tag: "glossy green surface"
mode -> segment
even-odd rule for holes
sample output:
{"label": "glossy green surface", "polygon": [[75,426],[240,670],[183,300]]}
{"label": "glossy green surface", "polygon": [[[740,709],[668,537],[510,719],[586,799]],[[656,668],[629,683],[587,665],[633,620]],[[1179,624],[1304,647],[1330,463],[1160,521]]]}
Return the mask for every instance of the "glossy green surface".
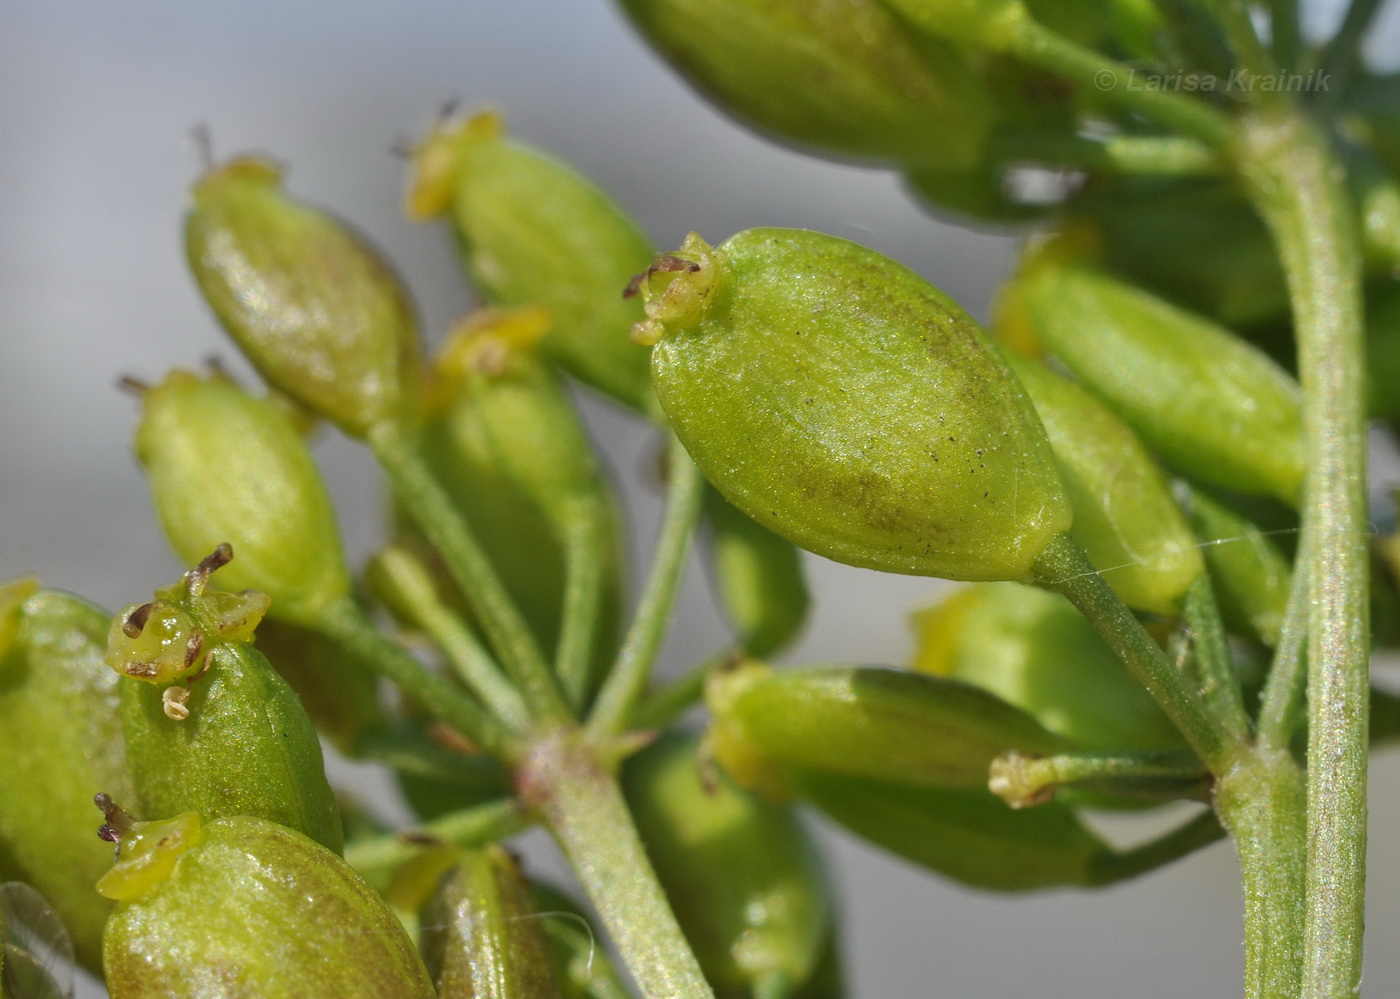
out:
{"label": "glossy green surface", "polygon": [[881,667],[815,666],[768,671],[756,670],[737,671],[729,677],[733,689],[712,689],[708,700],[718,722],[733,727],[764,754],[784,764],[930,787],[964,788],[985,786],[991,760],[1007,751],[1049,755],[1068,750],[1068,741],[1046,729],[1031,715],[983,689],[961,681]]}
{"label": "glossy green surface", "polygon": [[201,842],[185,849],[172,866],[168,877],[117,907],[107,925],[103,948],[104,969],[112,999],[411,999],[433,999],[435,993],[410,940],[387,904],[337,856],[295,831],[266,820],[239,815],[203,823]]}
{"label": "glossy green surface", "polygon": [[95,837],[101,818],[91,802],[98,791],[129,800],[132,793],[118,711],[118,677],[102,663],[109,616],[77,598],[55,591],[33,591],[31,582],[27,598],[0,615],[11,635],[8,643],[0,637],[0,729],[5,741],[5,764],[0,769],[0,852],[11,858],[10,876],[19,876],[47,897],[70,930],[79,960],[89,969],[99,966],[102,926],[111,907],[92,887],[111,864],[112,848]]}
{"label": "glossy green surface", "polygon": [[804,230],[754,229],[738,234],[713,251],[696,238],[678,259],[695,261],[695,269],[655,271],[648,283],[648,333],[661,336],[651,359],[658,395],[674,428],[707,478],[739,509],[792,543],[841,562],[888,571],[963,579],[1022,579],[1049,540],[1070,527],[1070,509],[1049,444],[1028,399],[978,325],[947,297],[903,266],[853,242]]}
{"label": "glossy green surface", "polygon": [[333,508],[314,461],[302,437],[281,410],[219,377],[205,379],[177,370],[143,396],[143,411],[135,442],[136,455],[145,469],[160,523],[180,562],[193,566],[225,541],[233,546],[234,559],[218,572],[218,585],[225,590],[257,589],[272,599],[271,615],[291,620],[310,621],[321,607],[349,594],[350,586]]}
{"label": "glossy green surface", "polygon": [[1011,365],[1034,404],[1054,450],[1075,516],[1071,536],[1082,545],[1092,561],[1127,606],[1168,616],[1178,613],[1186,590],[1205,568],[1194,534],[1172,496],[1166,478],[1132,430],[1088,392],[1036,362],[1012,356]]}
{"label": "glossy green surface", "polygon": [[186,254],[193,274],[205,298],[229,334],[269,382],[312,411],[335,422],[348,433],[360,437],[375,423],[400,417],[409,405],[409,394],[417,374],[417,327],[411,304],[394,271],[356,231],[337,218],[291,199],[282,191],[280,169],[268,160],[241,158],[210,171],[194,188],[192,205],[185,219]]}
{"label": "glossy green surface", "polygon": [[1083,265],[1041,269],[1027,278],[1022,295],[1041,339],[1060,360],[1168,462],[1204,482],[1248,493],[1266,493],[1289,503],[1297,503],[1304,473],[1301,398],[1298,384],[1264,354],[1226,330],[1139,289]]}
{"label": "glossy green surface", "polygon": [[1174,726],[1088,622],[1061,595],[1011,584],[994,583],[971,586],[915,616],[917,642],[911,666],[922,672],[974,684],[1029,712],[1049,729],[1071,741],[1079,750],[1105,752],[1181,746],[1181,739]]}
{"label": "glossy green surface", "polygon": [[498,845],[465,852],[455,870],[449,873],[422,913],[422,954],[441,999],[555,999],[559,994],[554,955],[542,921],[537,917],[527,887],[512,858]]}
{"label": "glossy green surface", "polygon": [[916,38],[882,4],[868,0],[622,0],[622,6],[638,29],[697,90],[743,122],[779,140],[839,156],[965,167],[975,162],[994,115],[993,104],[980,86],[971,61],[951,46]]}
{"label": "glossy green surface", "polygon": [[192,685],[188,718],[176,721],[165,714],[161,691],[148,684],[126,681],[121,684],[121,717],[136,794],[130,803],[117,801],[140,816],[158,817],[193,811],[208,819],[236,815],[256,816],[290,826],[338,853],[342,844],[339,812],[324,773],[320,744],[298,697],[253,646],[237,643],[220,646],[212,653],[209,672]]}

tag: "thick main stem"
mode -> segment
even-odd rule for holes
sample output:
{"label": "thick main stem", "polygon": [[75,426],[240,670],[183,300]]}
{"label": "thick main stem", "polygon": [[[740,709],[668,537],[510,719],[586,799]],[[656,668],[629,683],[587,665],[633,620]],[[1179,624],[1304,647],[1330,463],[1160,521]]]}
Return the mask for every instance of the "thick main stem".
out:
{"label": "thick main stem", "polygon": [[644,999],[715,999],[658,883],[615,778],[601,766],[596,751],[575,732],[560,731],[533,746],[516,776],[522,801],[536,810],[558,843],[607,928],[619,952],[631,972]]}
{"label": "thick main stem", "polygon": [[1235,840],[1240,860],[1245,902],[1245,996],[1249,999],[1289,999],[1298,995],[1304,935],[1303,907],[1299,903],[1304,888],[1307,832],[1303,821],[1305,792],[1301,773],[1287,752],[1260,750],[1250,754],[1217,782],[1216,811]]}
{"label": "thick main stem", "polygon": [[1365,873],[1369,618],[1366,516],[1364,378],[1359,254],[1351,209],[1340,170],[1323,134],[1301,113],[1285,107],[1245,123],[1241,151],[1242,169],[1253,203],[1271,229],[1289,280],[1298,346],[1309,473],[1302,529],[1308,563],[1295,571],[1308,573],[1309,597],[1307,668],[1309,734],[1307,782],[1308,845],[1304,967],[1301,994],[1308,999],[1354,997],[1360,983]]}

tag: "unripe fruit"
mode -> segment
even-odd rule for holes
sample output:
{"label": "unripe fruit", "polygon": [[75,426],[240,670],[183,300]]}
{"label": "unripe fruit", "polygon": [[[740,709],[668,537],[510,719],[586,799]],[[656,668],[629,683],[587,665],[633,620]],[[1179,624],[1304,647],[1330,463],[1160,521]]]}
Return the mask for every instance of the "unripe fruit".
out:
{"label": "unripe fruit", "polygon": [[220,584],[227,590],[256,589],[271,598],[274,616],[309,623],[324,606],[350,594],[350,583],[331,502],[303,438],[279,409],[219,377],[206,379],[178,370],[142,396],[142,418],[134,441],[137,456],[146,471],[158,517],[172,548],[183,563],[192,565],[223,543],[231,543],[238,559],[220,573]]}
{"label": "unripe fruit", "polygon": [[654,342],[652,372],[662,406],[700,469],[730,502],[781,537],[838,561],[881,570],[959,579],[1026,579],[1047,543],[1070,527],[1071,511],[1050,447],[1030,402],[978,325],[945,295],[894,261],[846,240],[802,230],[754,228],[713,249],[692,233],[679,253],[662,255],[640,282],[649,318],[633,335]]}
{"label": "unripe fruit", "polygon": [[114,815],[109,811],[110,834],[120,837],[118,862],[99,887],[120,902],[106,925],[102,963],[112,999],[428,999],[436,995],[410,940],[385,901],[337,856],[301,834],[273,822],[245,816],[221,818],[203,824],[194,812],[165,821],[113,827]]}
{"label": "unripe fruit", "polygon": [[310,410],[333,421],[352,436],[363,436],[375,424],[400,418],[411,409],[411,394],[417,375],[417,326],[407,294],[393,271],[363,237],[337,218],[289,198],[281,188],[282,168],[268,159],[249,157],[231,161],[208,172],[196,185],[184,228],[189,265],[209,305],[234,340],[268,381]]}

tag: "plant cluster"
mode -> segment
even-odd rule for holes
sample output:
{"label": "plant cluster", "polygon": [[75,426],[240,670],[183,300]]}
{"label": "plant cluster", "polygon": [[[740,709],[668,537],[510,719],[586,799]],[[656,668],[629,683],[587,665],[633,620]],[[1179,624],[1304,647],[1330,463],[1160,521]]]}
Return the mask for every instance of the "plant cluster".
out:
{"label": "plant cluster", "polygon": [[[0,998],[61,996],[63,953],[104,978],[113,997],[494,997],[834,999],[842,993],[836,906],[800,811],[813,812],[939,875],[996,892],[1112,884],[1232,836],[1245,892],[1246,995],[1350,998],[1360,985],[1368,743],[1400,731],[1397,701],[1369,688],[1370,648],[1398,634],[1400,547],[1367,536],[1365,420],[1400,418],[1391,384],[1400,365],[1400,93],[1357,55],[1377,3],[1355,0],[1334,40],[1309,48],[1290,0],[622,0],[637,28],[696,88],[749,126],[813,153],[898,169],[930,211],[1029,232],[988,331],[911,269],[849,240],[773,227],[659,251],[610,197],[564,164],[509,138],[493,114],[441,120],[412,151],[406,213],[448,229],[482,305],[425,358],[413,306],[392,268],[350,225],[287,194],[277,162],[251,155],[211,167],[194,187],[183,233],[191,272],[213,314],[264,380],[251,390],[218,368],[126,383],[141,401],[135,445],[164,534],[190,572],[112,615],[25,578],[0,586],[0,712],[10,756],[0,772]],[[768,664],[799,634],[809,608],[798,548],[856,566],[972,584],[916,616],[917,648],[908,667]],[[614,401],[665,439],[666,514],[635,606],[626,607],[620,504],[574,407],[571,382]],[[370,449],[393,495],[386,542],[359,572],[349,567],[307,438],[322,421]],[[700,531],[734,641],[666,687],[651,678],[694,536]],[[410,830],[386,830],[326,781],[320,743],[391,768],[420,821]],[[548,829],[576,874],[589,908],[526,876],[502,843],[534,824]],[[1197,815],[1131,850],[1109,845],[1087,816],[1197,801]],[[620,965],[593,947],[596,918]],[[682,721],[703,700],[703,733]],[[1219,86],[1150,85],[1183,76]]]}

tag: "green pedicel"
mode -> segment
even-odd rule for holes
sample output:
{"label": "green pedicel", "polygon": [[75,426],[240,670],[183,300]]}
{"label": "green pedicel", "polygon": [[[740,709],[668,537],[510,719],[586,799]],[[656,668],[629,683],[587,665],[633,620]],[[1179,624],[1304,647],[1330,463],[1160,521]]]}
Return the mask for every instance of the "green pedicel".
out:
{"label": "green pedicel", "polygon": [[1205,568],[1194,534],[1174,500],[1167,481],[1135,434],[1089,393],[1034,361],[1013,357],[1008,360],[1034,404],[1053,447],[1075,515],[1070,535],[1082,545],[1093,563],[1128,606],[1170,617],[1179,612],[1186,590]]}

